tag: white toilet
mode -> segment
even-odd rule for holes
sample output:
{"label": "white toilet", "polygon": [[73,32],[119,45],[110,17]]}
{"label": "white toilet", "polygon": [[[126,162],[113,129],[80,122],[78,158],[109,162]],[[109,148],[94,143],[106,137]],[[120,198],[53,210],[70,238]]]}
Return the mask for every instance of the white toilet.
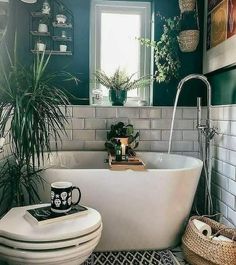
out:
{"label": "white toilet", "polygon": [[[12,208],[0,221],[0,260],[7,261],[9,265],[38,265],[42,264],[47,265],[80,265],[89,257],[100,240],[102,229],[102,224],[101,215],[95,210],[89,207],[87,213],[75,218],[49,224],[37,225],[38,224],[33,225],[24,218],[25,210],[38,207],[39,205],[34,205],[32,206]],[[49,205],[42,204],[41,207]]]}

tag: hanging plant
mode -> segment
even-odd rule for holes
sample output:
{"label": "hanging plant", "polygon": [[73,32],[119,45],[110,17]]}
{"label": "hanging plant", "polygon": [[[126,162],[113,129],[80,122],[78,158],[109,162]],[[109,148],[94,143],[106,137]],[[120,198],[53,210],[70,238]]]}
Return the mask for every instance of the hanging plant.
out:
{"label": "hanging plant", "polygon": [[198,16],[198,15],[196,11],[191,11],[193,12],[187,12],[181,15],[182,19],[181,20],[181,27],[180,32],[178,38],[179,45],[181,52],[192,52],[196,50],[199,43],[200,35]]}
{"label": "hanging plant", "polygon": [[167,18],[158,14],[157,16],[160,18],[163,24],[163,32],[161,36],[159,41],[152,41],[148,39],[141,38],[139,39],[142,45],[149,47],[154,47],[154,57],[156,69],[154,77],[156,81],[160,83],[163,82],[169,83],[173,79],[178,79],[181,66],[179,55],[179,47],[177,37],[179,32],[180,18],[176,16],[172,18]]}

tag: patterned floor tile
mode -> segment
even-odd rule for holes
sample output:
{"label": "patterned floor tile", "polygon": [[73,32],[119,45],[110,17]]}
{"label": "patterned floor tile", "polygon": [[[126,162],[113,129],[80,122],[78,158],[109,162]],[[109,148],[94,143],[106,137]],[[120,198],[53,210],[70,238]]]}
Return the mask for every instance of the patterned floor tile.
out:
{"label": "patterned floor tile", "polygon": [[153,250],[139,251],[124,251],[102,252],[97,252],[93,253],[91,257],[83,265],[189,265],[185,262],[180,248],[176,248],[171,252],[170,250],[158,251]]}

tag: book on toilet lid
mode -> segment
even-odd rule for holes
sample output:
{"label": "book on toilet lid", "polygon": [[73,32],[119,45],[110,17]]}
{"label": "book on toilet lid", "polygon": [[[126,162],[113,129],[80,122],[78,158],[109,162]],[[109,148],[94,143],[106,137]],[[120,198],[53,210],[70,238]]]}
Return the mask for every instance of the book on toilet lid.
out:
{"label": "book on toilet lid", "polygon": [[84,206],[78,205],[72,206],[71,210],[65,213],[56,213],[51,211],[51,205],[50,205],[43,207],[39,207],[32,209],[26,210],[24,217],[28,221],[32,224],[42,225],[56,222],[60,222],[69,219],[76,218],[87,213],[88,209]]}

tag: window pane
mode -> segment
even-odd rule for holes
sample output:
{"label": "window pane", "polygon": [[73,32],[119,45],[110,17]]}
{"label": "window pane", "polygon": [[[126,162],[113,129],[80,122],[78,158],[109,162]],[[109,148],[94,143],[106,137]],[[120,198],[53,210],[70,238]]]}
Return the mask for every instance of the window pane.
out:
{"label": "window pane", "polygon": [[[141,31],[141,19],[140,15],[136,14],[128,14],[110,13],[104,12],[101,16],[101,69],[105,71],[109,75],[113,74],[117,68],[124,69],[129,74],[137,73],[134,78],[138,77],[140,70],[140,43],[136,38],[140,37]],[[129,97],[133,97],[138,96],[137,90],[131,90],[128,94]],[[104,90],[104,93],[108,94],[108,92]]]}

